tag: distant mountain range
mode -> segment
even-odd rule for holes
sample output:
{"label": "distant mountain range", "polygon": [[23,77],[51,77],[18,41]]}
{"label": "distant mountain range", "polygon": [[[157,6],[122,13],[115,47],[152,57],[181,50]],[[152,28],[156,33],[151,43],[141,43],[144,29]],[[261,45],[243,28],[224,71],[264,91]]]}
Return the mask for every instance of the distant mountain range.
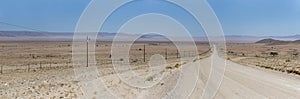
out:
{"label": "distant mountain range", "polygon": [[225,36],[226,40],[235,42],[242,41],[240,42],[245,42],[254,43],[260,40],[267,39],[275,39],[273,40],[277,39],[275,40],[289,41],[300,40],[300,35],[283,36],[246,36],[232,35],[229,35]]}
{"label": "distant mountain range", "polygon": [[[72,41],[73,39],[74,33],[68,32],[40,32],[22,31],[0,31],[0,41]],[[110,40],[117,35],[117,33],[113,33],[101,32],[102,33],[98,33],[98,38],[101,38],[103,40]],[[122,33],[120,33],[118,34],[124,37],[132,36],[133,35]]]}
{"label": "distant mountain range", "polygon": [[260,43],[270,45],[278,45],[291,44],[300,44],[300,40],[288,41],[279,40],[271,39],[265,39],[261,40],[254,43]]}
{"label": "distant mountain range", "polygon": [[[0,31],[0,41],[72,41],[74,33],[68,32],[41,32],[23,31]],[[285,41],[289,41],[300,40],[300,35],[284,36],[249,36],[231,35],[226,35],[225,38],[227,42],[232,43],[254,43],[257,41],[262,40],[267,38]],[[98,33],[98,37],[97,39],[105,41],[111,41],[117,34],[125,38],[133,36],[135,34],[117,33],[100,32]],[[163,36],[158,34],[147,34],[142,36],[141,35],[141,39],[149,41],[154,40],[165,40],[167,39]],[[207,41],[207,37],[194,37],[194,40],[197,41]]]}

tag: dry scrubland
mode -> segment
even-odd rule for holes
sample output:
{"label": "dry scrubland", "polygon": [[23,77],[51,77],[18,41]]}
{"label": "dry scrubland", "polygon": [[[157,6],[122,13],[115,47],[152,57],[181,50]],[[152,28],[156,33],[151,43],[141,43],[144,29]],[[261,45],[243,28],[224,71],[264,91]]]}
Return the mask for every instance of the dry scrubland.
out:
{"label": "dry scrubland", "polygon": [[[80,98],[83,94],[80,90],[81,86],[78,81],[74,80],[74,71],[72,65],[72,42],[0,42],[0,65],[2,68],[2,74],[0,74],[0,99],[21,98],[48,98],[52,99],[57,98]],[[175,46],[171,44],[164,43],[158,44],[150,44],[146,44],[146,62],[149,60],[151,55],[158,54],[165,56],[167,50],[168,59],[167,61],[168,67],[163,71],[172,73],[173,68],[178,68],[182,65],[177,57],[177,50]],[[114,74],[113,68],[111,64],[110,51],[111,43],[100,43],[100,42],[96,44],[96,55],[97,65],[98,69],[105,69],[105,71],[98,75],[100,76],[104,76],[108,79],[113,79],[113,77],[108,76]],[[143,50],[144,44],[137,43],[131,47],[130,56],[130,63],[132,66],[147,65],[147,63],[143,62]],[[121,91],[120,95],[126,98],[130,98],[128,94],[126,89],[119,89],[122,87],[118,86],[121,82],[117,80],[109,80],[105,83],[112,86],[110,86],[112,90]],[[207,51],[210,49],[208,44],[198,44],[198,53],[202,53],[206,52],[205,54],[201,54],[200,57],[208,57]],[[195,52],[185,51],[181,53],[182,57],[192,57]],[[136,68],[135,70],[138,72],[148,72],[147,68]],[[160,87],[168,85],[168,82],[159,84],[159,88]],[[151,81],[155,79],[153,77],[149,77],[147,80]],[[165,94],[163,93],[156,93],[159,94]]]}
{"label": "dry scrubland", "polygon": [[[80,98],[83,94],[80,90],[81,86],[78,81],[74,80],[74,70],[72,66],[72,42],[0,42],[0,65],[2,69],[0,76],[0,99],[23,98],[48,98],[52,99],[61,98]],[[292,74],[291,75],[300,75],[300,65],[299,56],[300,46],[296,44],[280,45],[250,44],[227,44],[227,51],[220,51],[228,56],[228,60],[247,66],[256,67]],[[178,73],[177,69],[182,65],[187,64],[187,62],[179,63],[179,57],[193,57],[194,52],[188,51],[178,52],[182,54],[178,56],[176,46],[166,43],[136,43],[131,47],[130,54],[130,61],[133,71],[141,75],[143,75],[149,71],[148,62],[151,56],[155,54],[159,54],[165,56],[167,49],[167,67],[161,72],[165,72],[167,76],[161,81],[147,92],[153,94],[152,98],[159,98],[166,94],[167,90],[169,90],[174,86],[174,82],[178,77]],[[134,89],[127,85],[117,78],[116,73],[113,69],[110,52],[111,43],[99,42],[95,45],[96,49],[96,56],[98,71],[102,70],[98,76],[105,78],[104,83],[111,90],[124,98],[133,98],[144,93],[139,89]],[[197,44],[199,57],[201,59],[209,56],[211,51],[208,44]],[[146,81],[153,82],[157,80],[156,75],[147,77]],[[146,47],[146,62],[143,62],[144,50],[144,44]],[[157,91],[157,89],[161,89],[161,91]],[[101,93],[94,93],[95,95]]]}
{"label": "dry scrubland", "polygon": [[273,70],[291,74],[294,75],[300,75],[300,60],[299,62],[300,57],[299,53],[300,49],[300,45],[298,44],[293,44],[277,45],[257,44],[228,44],[226,54],[227,52],[228,57],[227,59],[243,65],[250,66],[260,67]]}

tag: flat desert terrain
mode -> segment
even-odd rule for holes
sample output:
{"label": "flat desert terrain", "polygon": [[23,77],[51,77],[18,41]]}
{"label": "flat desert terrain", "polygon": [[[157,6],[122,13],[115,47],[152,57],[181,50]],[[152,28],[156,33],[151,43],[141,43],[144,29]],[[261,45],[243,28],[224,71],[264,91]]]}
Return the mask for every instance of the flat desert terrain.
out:
{"label": "flat desert terrain", "polygon": [[[38,98],[51,99],[64,98],[68,99],[95,98],[103,98],[104,94],[108,92],[113,93],[116,97],[128,99],[137,98],[143,98],[156,99],[165,97],[170,98],[173,96],[169,93],[176,85],[180,75],[192,77],[198,77],[195,87],[190,94],[181,93],[181,97],[189,97],[193,99],[202,97],[203,90],[208,83],[211,69],[215,69],[216,75],[224,76],[222,83],[217,87],[219,90],[211,96],[204,96],[204,98],[214,98],[221,99],[226,98],[230,99],[235,98],[287,98],[296,99],[299,95],[300,91],[299,64],[297,52],[300,48],[295,45],[278,45],[248,44],[227,44],[227,50],[212,47],[207,44],[197,44],[198,52],[188,51],[179,52],[174,45],[167,43],[136,43],[131,46],[129,59],[129,63],[131,67],[130,71],[126,70],[118,73],[125,73],[133,71],[140,76],[146,75],[149,71],[149,61],[152,55],[159,54],[165,58],[167,66],[157,74],[148,76],[144,82],[157,83],[151,87],[143,89],[130,86],[119,78],[112,63],[110,51],[111,51],[111,43],[103,42],[96,43],[95,48],[95,52],[88,52],[95,55],[97,71],[99,71],[97,77],[102,78],[102,83],[108,89],[99,89],[100,91],[93,91],[84,97],[83,86],[76,77],[72,60],[72,42],[0,42],[0,64],[1,68],[0,81],[0,99],[34,99]],[[188,69],[193,66],[199,68],[199,74],[192,76],[188,73],[181,72],[180,69],[184,68]],[[226,62],[226,67],[223,75],[222,68],[218,67],[222,62]],[[164,74],[161,80],[158,76]],[[215,64],[216,67],[212,67],[211,64]],[[226,55],[229,57],[219,57]],[[144,60],[144,51],[145,53],[145,63]],[[123,62],[123,59],[118,60]],[[111,98],[110,96],[105,96]]]}
{"label": "flat desert terrain", "polygon": [[237,63],[239,63],[248,66],[260,67],[276,71],[278,71],[292,75],[300,75],[300,63],[299,59],[300,59],[299,55],[300,45],[298,44],[282,44],[277,45],[257,44],[228,44],[227,47],[227,51],[228,59]]}
{"label": "flat desert terrain", "polygon": [[[81,90],[81,84],[74,79],[75,75],[72,60],[72,42],[1,42],[0,45],[0,66],[2,67],[0,77],[0,99],[21,98],[49,98],[53,99],[60,98],[82,98],[83,94]],[[182,52],[178,52],[174,45],[166,43],[157,44],[147,43],[137,43],[132,45],[129,53],[130,55],[130,63],[136,72],[147,72],[149,68],[146,66],[152,55],[157,54],[164,56],[167,54],[167,66],[163,72],[171,72],[182,64],[179,61],[180,57],[195,57],[196,52],[192,52],[187,50]],[[112,65],[111,54],[110,55],[111,47],[111,43],[100,42],[95,45],[96,52],[91,52],[88,54],[95,54],[97,62],[96,66],[99,71],[102,70],[105,72],[100,72],[98,76],[105,77],[110,81],[106,81],[107,84],[113,87],[109,88],[120,92],[120,96],[126,98],[134,97],[140,93],[130,93],[133,95],[128,95],[128,90],[124,89],[115,89],[114,88],[122,88],[119,86],[123,86],[119,79],[112,76],[116,74]],[[203,58],[208,57],[210,48],[208,44],[198,44],[198,52]],[[145,46],[145,63],[144,60],[144,44]],[[152,81],[154,77],[151,77],[147,80]],[[142,65],[144,68],[138,67]],[[177,53],[182,53],[181,56]],[[114,83],[119,82],[121,83]]]}

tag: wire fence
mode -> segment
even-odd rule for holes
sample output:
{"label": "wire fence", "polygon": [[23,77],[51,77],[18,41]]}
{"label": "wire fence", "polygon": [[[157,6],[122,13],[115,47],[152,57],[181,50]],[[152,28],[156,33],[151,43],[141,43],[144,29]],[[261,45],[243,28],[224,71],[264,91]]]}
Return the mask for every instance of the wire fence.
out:
{"label": "wire fence", "polygon": [[[145,63],[150,60],[151,56],[157,54],[159,54],[165,57],[167,61],[168,60],[171,60],[189,57],[195,57],[198,55],[203,55],[209,53],[211,50],[212,49],[208,49],[208,50],[201,53],[194,51],[184,51],[172,50],[164,49],[166,50],[156,51],[157,52],[153,51],[146,52],[148,51],[142,51],[137,53],[129,54],[131,55],[125,58],[130,60],[128,61],[127,61],[123,59],[118,59],[112,60],[111,55],[109,54],[103,54],[101,55],[106,57],[96,57],[96,65],[99,66],[105,66],[111,64],[112,64],[113,61],[118,62],[123,64],[140,63]],[[4,63],[0,64],[0,74],[16,72],[33,72],[47,70],[63,69],[72,68],[73,66],[73,64],[71,60],[52,61],[53,60],[48,61],[44,60],[42,61],[38,61],[19,63]],[[89,63],[87,64],[91,64],[93,63]]]}

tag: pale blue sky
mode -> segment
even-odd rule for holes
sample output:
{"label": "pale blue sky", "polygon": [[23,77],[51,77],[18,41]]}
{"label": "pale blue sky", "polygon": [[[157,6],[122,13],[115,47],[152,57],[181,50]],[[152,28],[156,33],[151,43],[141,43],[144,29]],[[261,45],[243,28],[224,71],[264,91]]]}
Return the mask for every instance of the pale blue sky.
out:
{"label": "pale blue sky", "polygon": [[[216,13],[221,23],[225,33],[225,35],[242,35],[265,36],[291,35],[300,34],[300,0],[208,0],[213,9]],[[41,31],[60,32],[70,32],[74,31],[77,22],[82,12],[88,4],[90,0],[0,0],[0,22],[4,22],[36,29]],[[137,7],[128,6],[123,8],[128,16],[137,14],[138,13],[155,12],[159,12],[174,16],[174,17],[178,16],[177,20],[186,24],[187,27],[191,28],[191,32],[196,35],[199,32],[203,32],[198,27],[199,24],[196,23],[192,17],[187,14],[183,18],[179,18],[180,13],[187,13],[175,7],[164,5],[159,8],[156,7],[150,11],[152,5],[147,4],[152,0],[147,1],[149,2],[140,2],[140,5],[144,5],[141,7],[147,8],[146,10],[142,10]],[[23,31],[27,29],[0,24],[0,31],[9,30]],[[113,21],[112,23],[108,23],[103,31],[112,32],[117,27],[112,27]],[[119,22],[126,19],[121,15],[118,21],[118,17],[112,18],[114,20]],[[158,3],[158,5],[163,4],[163,0],[154,0],[152,1]],[[171,11],[163,11],[166,7]],[[118,13],[122,15],[126,13]]]}

